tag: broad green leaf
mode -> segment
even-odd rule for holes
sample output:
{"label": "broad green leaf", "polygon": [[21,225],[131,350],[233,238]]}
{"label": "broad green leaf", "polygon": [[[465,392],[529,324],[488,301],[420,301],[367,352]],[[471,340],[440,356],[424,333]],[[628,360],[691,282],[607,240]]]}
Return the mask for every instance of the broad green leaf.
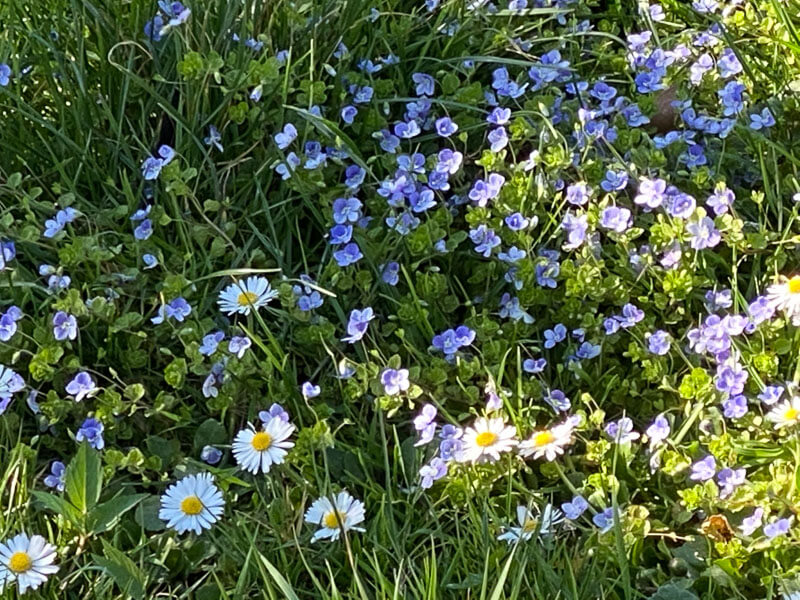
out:
{"label": "broad green leaf", "polygon": [[98,452],[90,447],[87,443],[82,443],[79,447],[78,452],[67,467],[65,477],[65,487],[67,495],[70,501],[81,513],[86,514],[95,506],[99,498],[102,487],[102,466]]}
{"label": "broad green leaf", "polygon": [[148,494],[136,494],[130,495],[117,496],[95,507],[91,512],[89,516],[89,529],[90,533],[101,533],[111,528],[123,514],[131,509],[144,499],[148,497]]}
{"label": "broad green leaf", "polygon": [[130,558],[107,542],[102,540],[105,557],[93,555],[94,560],[115,582],[125,595],[139,600],[145,597],[145,575]]}
{"label": "broad green leaf", "polygon": [[45,492],[33,490],[32,493],[35,499],[40,502],[48,509],[57,514],[61,514],[76,526],[80,525],[82,520],[80,512],[71,504],[65,499],[59,496]]}

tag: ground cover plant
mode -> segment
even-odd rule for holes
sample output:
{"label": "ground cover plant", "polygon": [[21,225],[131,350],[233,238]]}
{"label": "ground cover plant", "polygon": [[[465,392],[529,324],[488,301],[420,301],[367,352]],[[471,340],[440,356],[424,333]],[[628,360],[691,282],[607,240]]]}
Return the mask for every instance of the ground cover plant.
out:
{"label": "ground cover plant", "polygon": [[640,3],[624,0],[343,0],[293,1],[7,0],[0,11],[0,596],[55,598],[652,598],[798,598],[800,593],[797,505],[800,494],[800,282],[797,154],[800,4],[795,0],[705,0]]}

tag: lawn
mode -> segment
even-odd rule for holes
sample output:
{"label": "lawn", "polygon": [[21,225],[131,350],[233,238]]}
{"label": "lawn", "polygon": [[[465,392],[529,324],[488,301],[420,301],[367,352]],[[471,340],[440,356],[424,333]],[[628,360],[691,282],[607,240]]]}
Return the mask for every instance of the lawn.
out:
{"label": "lawn", "polygon": [[800,598],[800,276],[800,126],[800,2],[794,0],[208,0],[2,0],[0,15],[0,596],[53,599],[393,599],[398,598],[675,600]]}

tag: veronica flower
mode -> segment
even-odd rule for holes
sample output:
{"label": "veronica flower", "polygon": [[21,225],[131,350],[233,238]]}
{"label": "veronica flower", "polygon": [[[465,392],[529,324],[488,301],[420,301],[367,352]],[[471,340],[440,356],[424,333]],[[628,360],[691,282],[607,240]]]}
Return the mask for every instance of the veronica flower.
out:
{"label": "veronica flower", "polygon": [[210,465],[215,465],[219,463],[222,457],[222,452],[218,449],[211,445],[207,445],[202,448],[200,456],[201,460],[205,462]]}
{"label": "veronica flower", "polygon": [[208,136],[204,138],[204,143],[209,146],[214,146],[221,152],[225,151],[221,143],[222,136],[218,130],[214,125],[209,125],[209,132]]}
{"label": "veronica flower", "polygon": [[614,512],[613,507],[605,508],[602,512],[595,514],[592,518],[592,522],[600,529],[600,533],[605,533],[611,530],[614,525]]}
{"label": "veronica flower", "polygon": [[0,63],[0,87],[4,87],[8,86],[12,72],[11,68],[5,63]]}
{"label": "veronica flower", "polygon": [[92,394],[98,390],[93,379],[91,377],[89,373],[85,371],[81,371],[68,383],[65,389],[66,392],[74,397],[75,402],[80,402],[86,397]]}
{"label": "veronica flower", "polygon": [[241,359],[249,348],[252,346],[252,342],[248,336],[233,336],[229,342],[228,347],[228,351],[237,356],[237,358]]}
{"label": "veronica flower", "polygon": [[338,540],[341,533],[351,530],[363,532],[363,528],[355,526],[364,521],[365,515],[364,503],[356,499],[346,491],[341,491],[332,502],[326,497],[322,497],[315,500],[306,512],[304,518],[306,522],[320,526],[311,539],[312,543],[321,539]]}
{"label": "veronica flower", "polygon": [[50,474],[44,478],[44,483],[47,487],[54,488],[59,492],[63,492],[65,488],[65,476],[66,468],[63,462],[59,461],[54,461],[51,463]]}
{"label": "veronica flower", "polygon": [[577,495],[569,502],[561,504],[561,509],[566,517],[571,520],[577,520],[589,507],[588,503],[581,495]]}
{"label": "veronica flower", "polygon": [[105,445],[103,437],[104,426],[100,421],[92,417],[85,419],[76,434],[75,438],[77,442],[87,441],[91,447],[98,450],[102,450]]}
{"label": "veronica flower", "polygon": [[396,395],[409,389],[410,383],[408,379],[409,371],[406,369],[399,369],[385,368],[381,375],[381,382],[387,395]]}
{"label": "veronica flower", "polygon": [[52,317],[53,332],[54,336],[57,341],[71,340],[75,340],[77,336],[78,330],[76,318],[72,315],[67,314],[63,311],[59,311]]}
{"label": "veronica flower", "polygon": [[16,248],[13,241],[0,239],[0,271],[5,270],[8,265],[16,256]]}
{"label": "veronica flower", "polygon": [[458,129],[458,125],[454,122],[448,117],[442,117],[435,122],[435,127],[437,132],[439,136],[444,137],[448,137],[455,133]]}
{"label": "veronica flower", "polygon": [[446,476],[448,471],[448,463],[443,459],[435,456],[429,463],[422,466],[419,471],[419,475],[421,479],[420,486],[423,489],[428,489],[432,486],[434,482]]}
{"label": "veronica flower", "polygon": [[167,523],[167,527],[175,530],[180,534],[191,531],[199,535],[203,530],[208,529],[219,520],[223,512],[225,503],[221,492],[214,482],[212,475],[208,473],[187,476],[170,486],[161,497],[160,501],[159,518]]}
{"label": "veronica flower", "polygon": [[347,336],[341,340],[353,344],[362,339],[367,330],[369,323],[374,317],[373,309],[370,306],[362,310],[355,309],[351,311],[347,328]]}
{"label": "veronica flower", "polygon": [[309,381],[307,381],[302,384],[301,388],[301,392],[303,396],[306,400],[319,396],[321,392],[320,386],[316,385]]}
{"label": "veronica flower", "polygon": [[222,331],[216,331],[203,336],[202,344],[198,350],[200,354],[207,356],[214,354],[219,344],[223,341],[225,336]]}
{"label": "veronica flower", "polygon": [[713,478],[716,473],[716,461],[714,455],[709,455],[697,461],[691,465],[691,472],[689,478],[694,481],[705,481]]}
{"label": "veronica flower", "polygon": [[79,214],[73,207],[68,207],[58,211],[54,219],[48,219],[45,223],[45,229],[43,233],[43,237],[52,238],[62,231],[66,225],[73,222]]}

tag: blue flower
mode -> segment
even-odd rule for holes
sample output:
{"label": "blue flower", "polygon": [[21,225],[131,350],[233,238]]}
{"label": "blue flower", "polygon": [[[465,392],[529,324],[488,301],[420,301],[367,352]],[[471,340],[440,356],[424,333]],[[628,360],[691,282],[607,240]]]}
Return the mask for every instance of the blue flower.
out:
{"label": "blue flower", "polygon": [[301,389],[302,394],[305,399],[309,399],[314,398],[319,396],[321,392],[320,386],[316,385],[309,381],[307,381],[302,384]]}
{"label": "blue flower", "polygon": [[686,231],[691,235],[690,242],[690,246],[696,250],[700,250],[716,246],[721,240],[721,236],[719,231],[715,227],[714,221],[708,217],[704,217],[698,220],[689,222],[686,226]]}
{"label": "blue flower", "polygon": [[545,340],[544,347],[548,349],[553,348],[556,344],[566,340],[567,329],[563,324],[559,323],[552,329],[545,330],[544,335]]}
{"label": "blue flower", "polygon": [[717,66],[720,72],[720,76],[724,79],[740,73],[744,70],[742,65],[735,53],[731,48],[725,48],[717,61]]}
{"label": "blue flower", "polygon": [[48,487],[57,489],[59,492],[63,492],[65,488],[65,474],[66,468],[63,462],[59,461],[52,461],[50,469],[50,474],[44,478],[44,484]]}
{"label": "blue flower", "polygon": [[142,259],[145,265],[144,269],[148,270],[154,268],[158,265],[158,261],[157,257],[148,253],[142,254]]}
{"label": "blue flower", "polygon": [[601,350],[600,345],[596,345],[589,342],[583,342],[579,347],[575,354],[578,359],[591,359],[596,357],[600,354]]}
{"label": "blue flower", "polygon": [[599,528],[601,533],[605,533],[611,530],[614,526],[614,511],[612,507],[610,507],[596,514],[592,517],[592,522]]}
{"label": "blue flower", "polygon": [[348,105],[341,109],[341,117],[343,121],[347,124],[353,124],[354,120],[358,113],[358,109],[354,106]]}
{"label": "blue flower", "polygon": [[100,421],[90,416],[89,418],[85,419],[78,431],[75,438],[77,442],[87,441],[93,449],[101,450],[104,448],[105,444],[103,437],[104,426]]}
{"label": "blue flower", "polygon": [[754,113],[750,115],[750,123],[749,125],[750,129],[758,131],[759,130],[769,128],[775,125],[776,121],[768,108],[764,108],[760,113]]}
{"label": "blue flower", "polygon": [[409,139],[415,137],[421,133],[419,125],[413,120],[406,122],[399,122],[394,125],[394,134],[400,138]]}
{"label": "blue flower", "polygon": [[412,74],[412,80],[416,86],[415,89],[417,96],[434,96],[435,92],[435,81],[433,77],[427,74],[417,72]]}
{"label": "blue flower", "polygon": [[385,368],[381,374],[380,380],[384,388],[384,392],[388,395],[396,395],[409,389],[410,383],[408,377],[410,372],[406,369],[401,369]]}
{"label": "blue flower", "polygon": [[0,239],[0,271],[5,270],[8,265],[16,256],[16,248],[13,241]]}
{"label": "blue flower", "polygon": [[211,445],[207,445],[203,447],[200,456],[201,460],[205,462],[210,465],[215,465],[219,463],[222,457],[222,452],[218,449]]}
{"label": "blue flower", "polygon": [[300,159],[294,152],[290,152],[286,157],[286,162],[281,162],[275,166],[275,171],[280,175],[282,180],[287,180],[291,178],[292,174],[301,163]]}
{"label": "blue flower", "polygon": [[614,231],[618,233],[622,233],[626,231],[630,225],[631,219],[631,213],[629,209],[623,207],[609,206],[602,210],[600,224],[604,228]]}
{"label": "blue flower", "polygon": [[221,143],[222,138],[220,133],[214,125],[209,125],[209,132],[208,136],[204,138],[204,143],[209,146],[213,146],[217,148],[220,152],[225,151]]}
{"label": "blue flower", "polygon": [[691,465],[691,472],[688,478],[694,481],[705,481],[713,478],[716,473],[716,461],[714,455],[709,455],[697,461]]}
{"label": "blue flower", "polygon": [[70,340],[76,339],[78,331],[76,318],[72,315],[70,315],[63,311],[59,311],[52,317],[53,332],[54,336],[57,341]]}
{"label": "blue flower", "polygon": [[362,310],[355,309],[351,311],[347,328],[347,336],[341,340],[353,344],[362,339],[368,328],[369,323],[374,317],[373,309],[370,306]]}
{"label": "blue flower", "polygon": [[519,231],[524,229],[528,227],[531,223],[531,221],[518,212],[512,214],[505,217],[504,222],[508,228],[514,231]]}
{"label": "blue flower", "polygon": [[4,87],[8,86],[12,72],[11,68],[5,63],[0,63],[0,87]]}
{"label": "blue flower", "polygon": [[526,373],[533,374],[539,373],[543,371],[547,364],[546,359],[542,358],[537,359],[526,359],[523,363],[523,369]]}
{"label": "blue flower", "polygon": [[496,125],[503,125],[507,124],[510,120],[511,116],[511,108],[495,107],[489,114],[486,119],[489,123]]}
{"label": "blue flower", "polygon": [[487,137],[490,144],[490,150],[493,152],[498,152],[507,146],[509,142],[509,139],[505,127],[499,126],[490,131]]}
{"label": "blue flower", "polygon": [[452,358],[459,349],[466,346],[471,345],[475,338],[475,332],[466,326],[462,325],[454,329],[449,329],[441,333],[434,336],[432,340],[432,346],[436,349],[442,351],[448,359]]}
{"label": "blue flower", "polygon": [[487,258],[491,255],[493,249],[500,245],[501,241],[494,231],[481,223],[477,228],[470,230],[469,235],[470,239],[475,245],[475,251]]}
{"label": "blue flower", "polygon": [[607,170],[604,179],[601,183],[601,188],[608,192],[622,190],[627,186],[629,180],[627,172],[623,171],[616,172],[611,170]]}
{"label": "blue flower", "polygon": [[291,123],[286,123],[284,126],[282,131],[274,135],[274,139],[279,149],[284,150],[296,139],[298,134],[295,126]]}
{"label": "blue flower", "polygon": [[139,224],[134,230],[134,236],[136,240],[144,241],[150,238],[153,232],[152,220],[148,219],[143,219]]}
{"label": "blue flower", "polygon": [[458,130],[458,125],[448,117],[443,117],[436,120],[435,124],[435,128],[439,136],[444,137],[448,137],[454,133]]}
{"label": "blue flower", "polygon": [[343,248],[334,252],[333,256],[337,263],[341,267],[346,267],[356,263],[363,257],[363,255],[359,247],[355,242],[347,243]]}
{"label": "blue flower", "polygon": [[345,171],[345,185],[351,189],[357,189],[363,182],[365,178],[366,172],[364,169],[357,165],[350,165]]}
{"label": "blue flower", "polygon": [[198,350],[201,355],[209,356],[216,352],[218,345],[223,341],[225,336],[222,331],[216,331],[204,336],[201,345]]}
{"label": "blue flower", "polygon": [[383,266],[381,276],[383,281],[389,285],[394,286],[398,285],[399,279],[399,273],[400,267],[399,263],[393,261]]}
{"label": "blue flower", "polygon": [[45,223],[45,230],[43,233],[43,237],[52,238],[64,229],[67,224],[73,222],[79,214],[73,207],[68,207],[58,211],[54,219],[48,219]]}
{"label": "blue flower", "polygon": [[248,336],[233,336],[229,342],[228,347],[229,352],[237,356],[237,358],[241,359],[249,348],[252,346],[252,342]]}
{"label": "blue flower", "polygon": [[726,418],[737,419],[743,417],[748,411],[748,405],[747,398],[743,395],[740,394],[731,396],[722,401],[723,413]]}
{"label": "blue flower", "polygon": [[568,519],[575,520],[579,518],[589,507],[588,503],[581,495],[576,495],[570,502],[562,503],[561,506],[561,510]]}
{"label": "blue flower", "polygon": [[87,371],[80,371],[75,376],[67,385],[65,389],[66,393],[75,397],[74,398],[75,402],[80,402],[87,396],[94,393],[98,390],[93,379]]}
{"label": "blue flower", "polygon": [[768,539],[774,539],[774,538],[782,535],[786,535],[789,531],[793,517],[782,518],[764,525],[763,532]]}
{"label": "blue flower", "polygon": [[658,330],[647,337],[648,349],[652,354],[661,355],[666,355],[670,349],[671,343],[669,334],[666,331]]}
{"label": "blue flower", "polygon": [[432,486],[434,482],[446,476],[448,471],[448,463],[442,458],[438,457],[434,457],[429,463],[422,466],[419,471],[419,475],[421,479],[420,486],[423,489],[428,489]]}

